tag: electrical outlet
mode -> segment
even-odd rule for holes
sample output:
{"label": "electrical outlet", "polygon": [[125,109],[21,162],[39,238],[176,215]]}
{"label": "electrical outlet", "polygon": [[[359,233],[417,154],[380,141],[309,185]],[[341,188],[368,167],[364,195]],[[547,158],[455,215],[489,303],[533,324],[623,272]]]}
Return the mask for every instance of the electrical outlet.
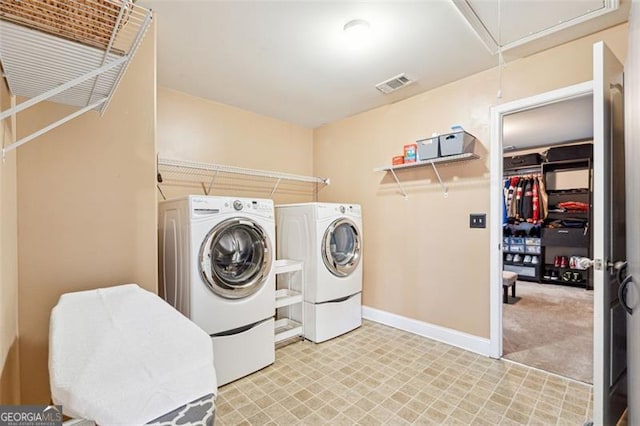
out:
{"label": "electrical outlet", "polygon": [[486,214],[470,214],[470,222],[469,224],[470,228],[486,228]]}

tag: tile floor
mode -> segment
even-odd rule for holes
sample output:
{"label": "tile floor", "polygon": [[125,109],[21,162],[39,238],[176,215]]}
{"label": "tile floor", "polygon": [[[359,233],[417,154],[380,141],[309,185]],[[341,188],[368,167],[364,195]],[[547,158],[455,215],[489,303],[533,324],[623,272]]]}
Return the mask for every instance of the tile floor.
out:
{"label": "tile floor", "polygon": [[256,373],[220,388],[216,412],[216,425],[378,425],[435,424],[458,425],[580,425],[590,417],[592,394],[590,386],[509,362],[494,360],[409,333],[365,320],[362,328],[319,345],[306,341],[293,343],[277,350],[275,364]]}

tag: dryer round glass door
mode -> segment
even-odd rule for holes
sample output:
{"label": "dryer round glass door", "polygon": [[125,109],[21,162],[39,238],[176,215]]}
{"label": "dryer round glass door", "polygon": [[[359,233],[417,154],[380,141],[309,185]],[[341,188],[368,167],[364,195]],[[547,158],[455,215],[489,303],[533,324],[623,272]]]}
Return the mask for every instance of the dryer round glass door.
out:
{"label": "dryer round glass door", "polygon": [[213,292],[220,296],[232,299],[244,298],[258,291],[264,284],[271,270],[272,256],[272,246],[268,236],[262,227],[251,219],[245,218],[232,218],[224,221],[215,226],[207,235],[200,249],[200,273],[205,282]]}
{"label": "dryer round glass door", "polygon": [[333,222],[325,232],[322,242],[322,254],[324,263],[331,273],[339,277],[344,277],[350,275],[355,270],[359,263],[361,255],[361,238],[357,227],[354,222],[346,218],[342,218]]}

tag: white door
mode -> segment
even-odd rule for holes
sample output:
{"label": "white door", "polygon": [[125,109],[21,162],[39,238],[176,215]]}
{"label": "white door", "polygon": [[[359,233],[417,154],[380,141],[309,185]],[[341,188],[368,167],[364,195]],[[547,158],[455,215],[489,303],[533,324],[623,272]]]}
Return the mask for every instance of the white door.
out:
{"label": "white door", "polygon": [[626,120],[625,135],[626,139],[625,150],[627,162],[626,172],[627,192],[626,204],[627,208],[627,253],[628,265],[627,290],[624,297],[629,308],[627,321],[628,400],[628,425],[640,425],[640,279],[640,233],[640,170],[637,166],[640,162],[640,98],[640,2],[633,2],[629,20],[629,42],[628,51],[625,63],[625,112]]}
{"label": "white door", "polygon": [[593,422],[597,425],[614,425],[626,406],[626,324],[625,312],[618,298],[619,283],[614,263],[625,260],[625,232],[624,137],[623,84],[623,67],[603,42],[598,42],[593,47],[594,133],[593,208],[592,218],[594,271],[594,375],[593,380],[594,388]]}

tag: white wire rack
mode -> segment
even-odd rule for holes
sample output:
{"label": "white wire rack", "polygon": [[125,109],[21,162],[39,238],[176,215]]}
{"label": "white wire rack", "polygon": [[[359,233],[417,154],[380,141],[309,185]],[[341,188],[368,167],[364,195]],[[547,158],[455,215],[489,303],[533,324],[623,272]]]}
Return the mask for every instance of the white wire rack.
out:
{"label": "white wire rack", "polygon": [[152,20],[152,11],[133,4],[132,0],[1,0],[0,5],[0,63],[12,96],[21,96],[29,99],[0,113],[1,121],[45,100],[78,107],[77,111],[28,136],[3,147],[3,154],[90,110],[104,112]]}
{"label": "white wire rack", "polygon": [[[158,183],[169,182],[196,182],[201,186],[204,193],[208,195],[211,191],[217,178],[222,174],[227,174],[270,179],[274,181],[271,191],[271,196],[276,192],[281,182],[286,181],[307,183],[319,185],[330,185],[330,179],[326,178],[298,175],[294,174],[263,170],[224,165],[172,159],[158,158]],[[160,193],[164,196],[159,186]]]}
{"label": "white wire rack", "polygon": [[463,153],[461,154],[443,157],[405,164],[379,167],[374,169],[375,172],[383,171],[391,173],[402,195],[407,199],[408,195],[404,189],[396,173],[396,170],[402,170],[427,166],[427,165],[431,165],[442,188],[444,197],[448,198],[448,187],[443,181],[435,164],[442,164],[458,162],[478,159],[479,155],[472,153]]}

